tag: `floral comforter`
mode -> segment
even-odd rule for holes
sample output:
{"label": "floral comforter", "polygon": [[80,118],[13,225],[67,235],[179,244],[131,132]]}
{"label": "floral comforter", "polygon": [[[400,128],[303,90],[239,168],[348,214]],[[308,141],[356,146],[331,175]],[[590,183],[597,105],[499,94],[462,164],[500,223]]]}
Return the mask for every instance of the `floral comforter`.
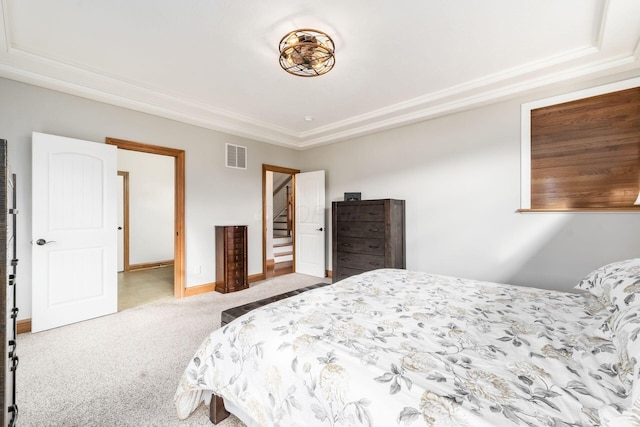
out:
{"label": "floral comforter", "polygon": [[599,426],[599,410],[604,407],[616,409],[627,399],[627,386],[618,377],[618,362],[613,344],[599,328],[608,312],[591,296],[469,280],[401,270],[384,269],[366,273],[260,308],[213,332],[198,349],[182,377],[175,398],[179,418],[186,418],[212,391],[243,411],[247,423],[263,426],[512,426]]}

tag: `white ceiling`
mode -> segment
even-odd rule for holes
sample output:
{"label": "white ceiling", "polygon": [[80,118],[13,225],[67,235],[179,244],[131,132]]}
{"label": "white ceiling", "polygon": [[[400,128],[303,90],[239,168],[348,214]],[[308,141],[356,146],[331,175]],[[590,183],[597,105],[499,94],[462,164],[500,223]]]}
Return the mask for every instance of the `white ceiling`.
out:
{"label": "white ceiling", "polygon": [[[640,0],[325,0],[320,2],[277,0],[1,0],[0,71],[1,76],[265,142],[302,149],[338,141],[472,107],[571,79],[596,77],[640,68]],[[336,67],[326,75],[313,78],[295,77],[279,67],[277,46],[282,36],[295,28],[315,28],[330,34],[336,45]]]}

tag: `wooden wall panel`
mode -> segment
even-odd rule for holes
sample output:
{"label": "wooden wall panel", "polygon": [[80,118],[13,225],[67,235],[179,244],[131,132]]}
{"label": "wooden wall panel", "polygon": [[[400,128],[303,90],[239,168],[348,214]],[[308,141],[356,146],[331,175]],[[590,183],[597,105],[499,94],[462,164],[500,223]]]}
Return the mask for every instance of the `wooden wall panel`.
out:
{"label": "wooden wall panel", "polygon": [[640,188],[640,87],[630,89],[531,110],[531,209],[597,209],[632,207]]}

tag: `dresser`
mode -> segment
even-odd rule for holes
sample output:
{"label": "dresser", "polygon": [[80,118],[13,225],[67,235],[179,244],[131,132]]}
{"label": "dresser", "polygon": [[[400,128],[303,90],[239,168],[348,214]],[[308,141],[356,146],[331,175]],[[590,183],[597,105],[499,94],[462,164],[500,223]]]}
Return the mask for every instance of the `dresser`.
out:
{"label": "dresser", "polygon": [[3,344],[0,348],[0,357],[2,361],[0,368],[0,380],[2,385],[0,389],[0,400],[2,404],[1,426],[11,426],[16,424],[18,409],[16,402],[16,370],[18,366],[18,357],[16,353],[17,339],[17,321],[18,309],[16,305],[16,277],[18,260],[16,254],[16,217],[18,212],[16,206],[16,175],[10,173],[7,158],[7,141],[0,139],[0,280],[3,284],[0,288],[0,331]]}
{"label": "dresser", "polygon": [[216,264],[216,274],[215,291],[223,293],[232,292],[248,288],[247,251],[247,226],[241,225],[233,225],[229,226],[215,226]]}
{"label": "dresser", "polygon": [[332,202],[332,278],[333,282],[367,271],[380,268],[405,268],[405,200],[382,199],[376,200]]}

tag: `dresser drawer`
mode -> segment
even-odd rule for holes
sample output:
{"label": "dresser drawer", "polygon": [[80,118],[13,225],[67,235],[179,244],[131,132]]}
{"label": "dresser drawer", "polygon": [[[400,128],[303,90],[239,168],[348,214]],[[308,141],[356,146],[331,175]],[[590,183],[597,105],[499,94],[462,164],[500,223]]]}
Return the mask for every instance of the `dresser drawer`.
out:
{"label": "dresser drawer", "polygon": [[360,222],[338,221],[336,227],[336,231],[339,237],[352,237],[361,238],[384,239],[385,235],[385,226],[384,222]]}
{"label": "dresser drawer", "polygon": [[349,277],[366,272],[366,271],[370,271],[370,269],[356,269],[352,268],[340,267],[334,274],[332,279],[334,283],[345,278]]}
{"label": "dresser drawer", "polygon": [[385,244],[383,238],[369,238],[365,239],[361,238],[352,238],[339,236],[337,240],[337,252],[354,253],[358,253],[384,256]]}
{"label": "dresser drawer", "polygon": [[337,261],[341,267],[358,269],[371,270],[379,268],[383,268],[385,264],[383,256],[343,252],[337,251]]}
{"label": "dresser drawer", "polygon": [[338,207],[336,213],[338,221],[384,221],[385,217],[384,204],[371,204],[373,205],[353,206],[344,206]]}

